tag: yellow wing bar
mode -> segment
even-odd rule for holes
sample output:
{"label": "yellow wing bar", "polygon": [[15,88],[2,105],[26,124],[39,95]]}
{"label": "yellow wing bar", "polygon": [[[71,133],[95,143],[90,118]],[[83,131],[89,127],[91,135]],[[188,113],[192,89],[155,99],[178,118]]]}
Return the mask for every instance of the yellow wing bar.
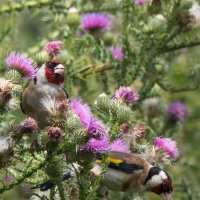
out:
{"label": "yellow wing bar", "polygon": [[[109,157],[105,159],[107,160],[106,161],[110,163],[110,162],[116,165],[120,165],[118,164],[123,163],[123,160],[113,158]],[[101,162],[101,160],[96,160],[95,162],[98,164],[102,163]]]}

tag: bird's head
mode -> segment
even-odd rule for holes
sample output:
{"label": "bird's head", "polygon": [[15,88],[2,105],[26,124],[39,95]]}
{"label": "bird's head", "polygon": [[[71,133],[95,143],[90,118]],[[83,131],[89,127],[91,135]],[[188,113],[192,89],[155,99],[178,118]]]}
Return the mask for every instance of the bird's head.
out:
{"label": "bird's head", "polygon": [[148,191],[155,193],[161,196],[163,200],[171,200],[171,194],[173,190],[173,186],[172,181],[170,177],[165,171],[158,167],[151,167],[149,171],[148,176],[145,182],[145,184],[147,188]]}
{"label": "bird's head", "polygon": [[37,77],[38,81],[44,82],[48,82],[49,83],[58,85],[63,84],[64,80],[64,76],[65,68],[63,64],[59,61],[55,60],[48,60],[47,62],[43,64],[41,68],[39,69],[37,73]]}

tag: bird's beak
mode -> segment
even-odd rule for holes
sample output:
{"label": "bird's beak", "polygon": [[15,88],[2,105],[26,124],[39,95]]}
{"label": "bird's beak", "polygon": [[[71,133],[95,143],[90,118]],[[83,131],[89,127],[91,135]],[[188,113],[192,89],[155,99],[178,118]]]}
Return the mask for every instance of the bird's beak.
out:
{"label": "bird's beak", "polygon": [[164,193],[159,196],[161,196],[163,200],[172,200],[171,194],[167,193]]}
{"label": "bird's beak", "polygon": [[55,74],[64,75],[65,67],[61,64],[57,65],[54,69],[54,72]]}

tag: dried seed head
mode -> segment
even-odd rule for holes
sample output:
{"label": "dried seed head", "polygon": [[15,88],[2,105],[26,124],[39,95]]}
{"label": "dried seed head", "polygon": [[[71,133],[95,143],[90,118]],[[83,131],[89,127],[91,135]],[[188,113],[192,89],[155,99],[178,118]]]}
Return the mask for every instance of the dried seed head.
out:
{"label": "dried seed head", "polygon": [[11,98],[12,96],[10,91],[1,91],[0,94],[0,105],[3,104],[3,105],[8,102]]}
{"label": "dried seed head", "polygon": [[135,124],[137,125],[133,128],[133,132],[132,133],[136,139],[137,140],[139,140],[145,137],[146,127],[145,129],[144,125],[140,124]]}
{"label": "dried seed head", "polygon": [[123,134],[127,134],[129,130],[130,126],[128,123],[122,123],[119,128],[120,133]]}
{"label": "dried seed head", "polygon": [[13,155],[13,151],[14,143],[12,139],[13,138],[7,137],[0,137],[0,168],[1,168],[5,167],[9,165],[11,156]]}

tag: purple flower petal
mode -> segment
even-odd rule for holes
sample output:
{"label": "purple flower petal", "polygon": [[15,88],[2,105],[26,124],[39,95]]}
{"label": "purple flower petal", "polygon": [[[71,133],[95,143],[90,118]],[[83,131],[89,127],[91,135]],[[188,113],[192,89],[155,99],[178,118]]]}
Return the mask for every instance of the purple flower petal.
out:
{"label": "purple flower petal", "polygon": [[130,151],[124,140],[120,139],[116,139],[118,140],[113,141],[110,146],[110,150],[113,151],[117,151],[121,152],[130,153]]}
{"label": "purple flower petal", "polygon": [[13,52],[11,53],[10,53],[6,59],[6,62],[8,66],[10,69],[14,69],[18,71],[22,76],[25,79],[32,79],[35,75],[35,71],[33,61],[29,58],[18,53]]}
{"label": "purple flower petal", "polygon": [[160,148],[161,148],[169,155],[171,159],[175,158],[179,155],[179,151],[178,151],[176,142],[173,140],[169,138],[165,138],[157,137],[155,138],[154,139],[154,146]]}
{"label": "purple flower petal", "polygon": [[188,112],[185,106],[185,105],[180,102],[176,102],[171,104],[170,104],[167,109],[168,114],[171,119],[177,121],[183,121],[187,118],[188,114]]}
{"label": "purple flower petal", "polygon": [[44,47],[44,50],[50,55],[56,56],[56,55],[60,53],[60,52],[63,47],[63,42],[61,41],[52,41],[48,42]]}
{"label": "purple flower petal", "polygon": [[135,3],[138,5],[143,5],[145,2],[145,0],[135,0]]}
{"label": "purple flower petal", "polygon": [[102,138],[106,133],[106,128],[104,124],[99,120],[93,117],[92,116],[90,123],[90,125],[88,129],[88,133],[89,133],[91,137],[98,138]]}
{"label": "purple flower petal", "polygon": [[134,104],[138,99],[138,95],[132,88],[128,87],[121,87],[115,92],[114,97],[118,100],[120,100],[127,104]]}
{"label": "purple flower petal", "polygon": [[97,153],[102,153],[108,150],[109,148],[109,139],[107,137],[103,137],[105,138],[99,139],[92,138],[88,140],[88,141],[84,146],[83,144],[80,148],[80,151],[92,153],[96,154]]}
{"label": "purple flower petal", "polygon": [[101,13],[87,13],[89,14],[85,14],[81,16],[81,28],[85,30],[95,30],[106,29],[110,28],[111,24],[111,20],[109,19],[108,15]]}
{"label": "purple flower petal", "polygon": [[92,115],[91,111],[89,107],[86,103],[85,104],[81,98],[76,98],[72,100],[69,105],[74,114],[78,116],[83,127],[88,130],[88,128],[89,128],[92,116]]}
{"label": "purple flower petal", "polygon": [[112,55],[113,59],[115,59],[121,62],[123,59],[123,53],[121,47],[113,47],[112,50]]}

